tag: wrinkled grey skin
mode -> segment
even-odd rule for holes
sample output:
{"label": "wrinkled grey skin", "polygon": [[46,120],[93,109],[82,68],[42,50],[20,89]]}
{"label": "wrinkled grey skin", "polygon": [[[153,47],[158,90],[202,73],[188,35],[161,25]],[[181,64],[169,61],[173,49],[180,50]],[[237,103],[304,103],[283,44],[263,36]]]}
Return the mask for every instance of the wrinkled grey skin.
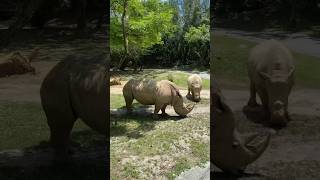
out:
{"label": "wrinkled grey skin", "polygon": [[40,92],[42,106],[45,112],[50,130],[50,142],[58,154],[63,155],[68,154],[68,149],[70,134],[74,124],[77,119],[81,119],[83,122],[94,130],[104,135],[107,133],[108,104],[107,99],[107,87],[108,81],[106,75],[106,70],[105,66],[106,62],[105,55],[94,56],[96,57],[85,58],[83,57],[69,56],[55,66],[48,74],[44,80],[41,87]]}
{"label": "wrinkled grey skin", "polygon": [[212,159],[214,164],[222,170],[228,173],[231,173],[235,175],[240,175],[245,171],[246,166],[258,159],[266,149],[269,143],[270,139],[270,133],[264,134],[257,134],[253,133],[244,135],[239,133],[237,129],[237,124],[238,122],[235,118],[231,108],[227,105],[225,100],[221,93],[220,89],[215,81],[213,81],[211,92],[213,111],[213,121],[214,119],[213,128],[213,132],[212,136],[213,140],[212,149],[213,155]]}
{"label": "wrinkled grey skin", "polygon": [[35,73],[35,68],[31,66],[31,61],[35,59],[37,57],[38,49],[35,49],[30,55],[29,57],[25,57],[20,54],[19,52],[15,52],[10,55],[7,59],[0,61],[0,77],[11,76],[9,75],[19,74],[23,74],[31,72],[31,73]]}
{"label": "wrinkled grey skin", "polygon": [[268,40],[260,44],[253,48],[250,54],[248,64],[248,73],[250,81],[250,98],[248,102],[248,107],[257,107],[258,105],[256,98],[256,93],[258,94],[262,102],[262,105],[269,121],[270,125],[281,126],[285,126],[289,120],[288,109],[288,98],[292,88],[294,84],[294,73],[295,67],[293,63],[293,59],[292,55],[288,49],[279,42],[275,40]]}
{"label": "wrinkled grey skin", "polygon": [[188,89],[188,93],[187,96],[190,96],[190,92],[192,96],[192,100],[196,102],[199,102],[201,100],[200,93],[202,89],[202,80],[200,76],[196,74],[193,74],[189,76],[187,80]]}
{"label": "wrinkled grey skin", "polygon": [[132,107],[132,103],[135,98],[140,104],[146,105],[155,105],[153,117],[158,119],[158,113],[161,109],[163,115],[166,115],[165,110],[167,105],[172,105],[176,113],[181,116],[184,117],[191,112],[194,106],[184,104],[182,95],[180,94],[179,90],[175,84],[167,80],[156,81],[149,79],[139,79],[137,80],[131,79],[124,85],[123,90],[123,95],[125,99],[127,110],[131,111]]}

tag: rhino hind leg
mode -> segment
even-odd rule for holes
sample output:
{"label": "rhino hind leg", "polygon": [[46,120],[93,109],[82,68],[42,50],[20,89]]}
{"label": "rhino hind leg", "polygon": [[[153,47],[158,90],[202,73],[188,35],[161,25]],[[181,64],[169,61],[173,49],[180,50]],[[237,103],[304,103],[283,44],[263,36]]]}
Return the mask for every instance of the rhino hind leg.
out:
{"label": "rhino hind leg", "polygon": [[55,153],[59,156],[65,156],[69,154],[70,150],[68,146],[70,139],[70,134],[74,124],[77,118],[74,114],[71,107],[63,110],[62,109],[66,107],[61,107],[61,111],[57,111],[52,109],[46,108],[44,108],[45,113],[47,117],[48,123],[50,130],[50,141],[51,145],[55,151]]}
{"label": "rhino hind leg", "polygon": [[165,111],[165,110],[167,106],[166,104],[164,105],[163,105],[161,109],[162,113],[162,116],[168,116],[168,115]]}
{"label": "rhino hind leg", "polygon": [[123,93],[126,104],[127,111],[130,112],[132,111],[132,105],[134,98],[132,93],[130,92],[128,92],[124,91]]}

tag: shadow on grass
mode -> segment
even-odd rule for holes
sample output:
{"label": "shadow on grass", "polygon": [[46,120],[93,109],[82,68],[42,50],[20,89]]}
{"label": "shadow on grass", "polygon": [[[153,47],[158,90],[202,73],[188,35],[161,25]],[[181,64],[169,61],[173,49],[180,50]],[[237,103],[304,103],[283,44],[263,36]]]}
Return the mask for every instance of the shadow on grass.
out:
{"label": "shadow on grass", "polygon": [[12,151],[0,152],[0,179],[3,180],[11,179],[22,180],[26,179],[41,180],[50,180],[75,179],[79,180],[100,179],[107,179],[107,153],[106,148],[108,143],[105,137],[99,135],[93,131],[89,130],[82,130],[80,131],[76,131],[72,134],[72,138],[75,142],[71,143],[74,151],[75,152],[71,160],[61,163],[54,163],[53,158],[53,151],[49,148],[49,144],[47,141],[43,141],[34,146],[28,147],[20,151]]}
{"label": "shadow on grass", "polygon": [[111,122],[117,122],[117,124],[113,123],[110,124],[110,136],[126,136],[129,138],[133,138],[135,139],[143,137],[145,132],[150,131],[154,129],[157,122],[162,121],[172,120],[176,121],[182,119],[182,117],[178,116],[163,116],[159,114],[159,118],[158,119],[154,119],[152,118],[153,112],[148,109],[143,108],[139,108],[139,110],[138,111],[127,114],[126,110],[122,109],[118,109],[117,111],[122,111],[116,114],[118,115],[116,115],[111,113]]}

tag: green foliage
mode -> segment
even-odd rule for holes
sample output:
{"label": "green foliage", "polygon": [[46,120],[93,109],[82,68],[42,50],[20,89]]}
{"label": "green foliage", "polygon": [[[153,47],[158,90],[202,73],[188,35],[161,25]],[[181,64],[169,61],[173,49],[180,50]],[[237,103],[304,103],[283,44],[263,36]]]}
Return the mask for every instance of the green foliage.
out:
{"label": "green foliage", "polygon": [[[173,16],[173,12],[170,6],[166,3],[159,0],[149,0],[145,1],[135,0],[128,0],[127,28],[129,47],[137,47],[134,49],[146,49],[156,44],[163,44],[162,36],[171,32],[176,28],[172,21]],[[123,9],[122,5],[124,0],[112,0],[111,4],[112,9],[111,20],[110,35],[111,34],[110,43],[112,50],[117,49],[121,49],[123,45],[123,39],[121,23],[121,16]]]}
{"label": "green foliage", "polygon": [[201,41],[200,42],[210,41],[209,26],[209,25],[204,24],[198,27],[190,27],[189,31],[184,35],[185,40],[190,43],[195,42]]}

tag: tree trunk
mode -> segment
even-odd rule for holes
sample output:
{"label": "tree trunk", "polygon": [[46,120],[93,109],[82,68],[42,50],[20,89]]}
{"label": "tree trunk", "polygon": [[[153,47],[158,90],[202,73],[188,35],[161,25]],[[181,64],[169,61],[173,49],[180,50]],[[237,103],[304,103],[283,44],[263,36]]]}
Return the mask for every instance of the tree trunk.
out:
{"label": "tree trunk", "polygon": [[123,9],[123,11],[121,19],[122,27],[123,38],[124,52],[125,50],[124,55],[125,56],[121,59],[118,67],[119,69],[123,69],[123,63],[124,65],[127,58],[128,52],[129,54],[128,47],[128,43],[127,28],[126,26],[127,22],[127,18],[126,20],[128,5],[128,0],[124,0]]}
{"label": "tree trunk", "polygon": [[77,3],[77,28],[80,29],[84,29],[86,26],[86,11],[87,1],[85,0],[78,0]]}

